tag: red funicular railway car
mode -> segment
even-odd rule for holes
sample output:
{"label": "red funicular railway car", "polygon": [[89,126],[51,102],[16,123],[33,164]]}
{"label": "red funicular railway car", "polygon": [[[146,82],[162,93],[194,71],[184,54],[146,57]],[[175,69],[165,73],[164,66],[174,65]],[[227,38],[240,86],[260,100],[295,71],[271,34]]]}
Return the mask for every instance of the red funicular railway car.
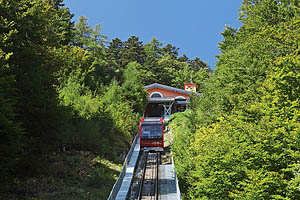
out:
{"label": "red funicular railway car", "polygon": [[154,118],[150,117],[152,118],[142,118],[139,125],[139,135],[140,145],[141,149],[145,150],[154,151],[163,151],[164,146],[164,142],[163,131],[164,130],[163,125],[163,119],[161,118]]}

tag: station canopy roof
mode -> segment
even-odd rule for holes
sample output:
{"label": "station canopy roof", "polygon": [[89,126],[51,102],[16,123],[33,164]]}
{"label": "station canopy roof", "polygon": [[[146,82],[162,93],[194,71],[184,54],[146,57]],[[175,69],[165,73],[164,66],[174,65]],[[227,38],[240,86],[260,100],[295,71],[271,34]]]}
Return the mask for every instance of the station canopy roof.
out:
{"label": "station canopy roof", "polygon": [[157,98],[148,98],[148,102],[151,103],[159,103],[170,102],[174,102],[175,100],[175,98],[167,97],[161,97]]}
{"label": "station canopy roof", "polygon": [[164,97],[160,98],[148,98],[148,103],[170,103],[181,104],[185,104],[187,103],[187,99],[178,99],[167,97]]}

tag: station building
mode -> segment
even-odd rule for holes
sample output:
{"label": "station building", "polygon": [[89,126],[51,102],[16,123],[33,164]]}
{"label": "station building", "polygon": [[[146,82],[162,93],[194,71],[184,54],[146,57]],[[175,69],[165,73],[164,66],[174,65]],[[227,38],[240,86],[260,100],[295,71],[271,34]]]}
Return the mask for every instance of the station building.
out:
{"label": "station building", "polygon": [[172,113],[181,112],[185,111],[190,97],[193,93],[197,95],[201,95],[196,92],[197,87],[196,83],[184,83],[184,89],[180,89],[156,83],[152,84],[144,87],[148,94],[148,102],[145,110],[144,117],[160,117],[164,119],[164,122],[167,122],[170,118]]}

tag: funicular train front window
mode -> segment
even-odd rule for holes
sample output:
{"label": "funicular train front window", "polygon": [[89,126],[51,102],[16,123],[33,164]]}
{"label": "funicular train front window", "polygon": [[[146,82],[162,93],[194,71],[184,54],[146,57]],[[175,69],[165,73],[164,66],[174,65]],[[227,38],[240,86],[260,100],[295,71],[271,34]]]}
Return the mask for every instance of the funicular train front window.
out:
{"label": "funicular train front window", "polygon": [[160,124],[142,124],[141,129],[141,138],[143,139],[150,140],[157,139],[161,139],[162,137],[162,125]]}

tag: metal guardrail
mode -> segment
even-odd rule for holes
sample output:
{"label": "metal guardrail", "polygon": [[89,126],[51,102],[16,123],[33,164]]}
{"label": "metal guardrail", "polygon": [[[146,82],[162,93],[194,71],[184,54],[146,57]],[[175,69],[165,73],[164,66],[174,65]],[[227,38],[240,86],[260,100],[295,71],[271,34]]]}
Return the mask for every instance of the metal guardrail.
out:
{"label": "metal guardrail", "polygon": [[179,186],[177,177],[175,169],[175,165],[174,160],[172,155],[171,160],[172,158],[172,164],[174,168],[174,174],[176,182],[176,186],[177,196],[178,200],[181,200],[181,195]]}
{"label": "metal guardrail", "polygon": [[134,150],[136,143],[137,145],[139,135],[138,133],[135,137],[135,138],[127,155],[124,162],[122,170],[117,180],[114,185],[108,198],[108,200],[114,200],[116,197],[123,181],[124,177],[126,174],[126,170],[131,157]]}

